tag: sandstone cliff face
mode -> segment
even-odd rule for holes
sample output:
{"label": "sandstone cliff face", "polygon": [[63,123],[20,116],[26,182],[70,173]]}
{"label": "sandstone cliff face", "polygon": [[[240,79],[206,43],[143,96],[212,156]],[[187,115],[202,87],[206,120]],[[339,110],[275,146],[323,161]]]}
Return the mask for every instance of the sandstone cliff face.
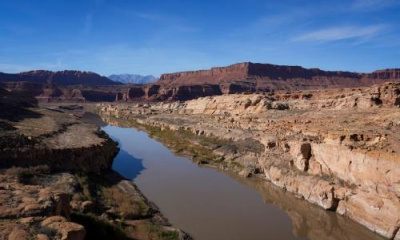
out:
{"label": "sandstone cliff face", "polygon": [[239,153],[229,151],[227,146],[213,150],[223,156],[226,164],[234,162],[243,167],[238,172],[246,176],[261,172],[267,180],[297,196],[328,210],[335,211],[358,222],[377,233],[391,239],[397,237],[400,226],[400,140],[398,136],[400,129],[400,114],[399,110],[400,82],[394,82],[363,88],[357,88],[322,90],[293,91],[289,93],[281,92],[263,94],[211,96],[183,102],[163,103],[128,106],[103,106],[102,112],[120,118],[133,118],[143,124],[176,130],[185,129],[199,135],[211,136],[227,140],[234,144],[251,139],[256,143],[262,144],[264,150],[260,152]]}
{"label": "sandstone cliff face", "polygon": [[[194,71],[166,74],[164,74],[160,77],[159,84],[173,84],[188,85],[196,83],[210,84],[249,79],[261,79],[264,81],[282,81],[299,80],[308,82],[311,86],[320,85],[320,88],[331,88],[336,85],[343,87],[353,87],[347,80],[358,82],[360,86],[377,83],[375,80],[391,79],[390,80],[400,79],[399,69],[389,69],[377,71],[370,74],[364,74],[352,72],[336,71],[324,71],[316,68],[312,69],[308,69],[298,66],[290,66],[254,63],[247,62],[232,65],[225,67],[219,67],[208,70]],[[292,85],[291,89],[302,89],[300,86]],[[333,84],[333,86],[323,86],[326,84]]]}
{"label": "sandstone cliff face", "polygon": [[208,85],[210,84],[201,85],[181,86],[165,87],[158,85],[152,84],[154,85],[150,85],[142,87],[137,86],[135,87],[129,87],[125,93],[117,93],[116,99],[120,101],[166,101],[187,100],[195,98],[203,97],[207,96],[220,95],[222,94],[220,87],[217,85]]}
{"label": "sandstone cliff face", "polygon": [[[288,91],[303,90],[343,88],[369,86],[392,80],[399,81],[400,77],[398,69],[389,69],[366,74],[338,71],[325,71],[318,69],[308,69],[298,66],[283,66],[277,65],[252,63],[248,62],[231,65],[226,67],[218,67],[207,70],[181,72],[161,75],[159,81],[148,86],[143,87],[144,94],[136,94],[134,100],[141,100],[163,101],[186,100],[195,99],[200,97],[224,94],[249,93],[253,93],[270,92],[284,90]],[[198,89],[202,86],[208,86],[208,91]],[[152,91],[146,93],[151,87]]]}
{"label": "sandstone cliff face", "polygon": [[380,79],[400,79],[400,69],[384,69],[386,70],[382,70],[376,71],[370,74],[368,74],[364,76],[365,78]]}
{"label": "sandstone cliff face", "polygon": [[263,64],[247,62],[248,63],[241,63],[232,65],[225,67],[217,67],[210,70],[206,70],[186,72],[167,74],[163,74],[160,78],[159,83],[190,84],[202,81],[209,83],[216,83],[235,80],[239,80],[249,78],[267,78],[271,80],[305,79],[311,80],[316,77],[325,78],[348,78],[361,79],[363,76],[357,73],[343,72],[323,71],[319,69],[308,69],[298,66],[286,66],[267,64]]}

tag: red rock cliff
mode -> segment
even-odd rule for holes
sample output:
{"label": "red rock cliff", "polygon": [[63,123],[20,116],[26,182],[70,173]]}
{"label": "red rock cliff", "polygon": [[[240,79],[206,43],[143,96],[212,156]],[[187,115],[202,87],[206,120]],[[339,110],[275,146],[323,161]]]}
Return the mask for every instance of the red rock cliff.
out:
{"label": "red rock cliff", "polygon": [[[340,71],[325,71],[315,68],[309,69],[298,66],[290,66],[254,63],[248,62],[231,65],[226,67],[216,67],[209,70],[205,70],[182,72],[166,74],[161,75],[160,80],[151,86],[157,86],[157,92],[145,97],[145,99],[160,100],[184,100],[191,99],[203,96],[237,93],[268,92],[278,90],[290,90],[319,89],[340,88],[370,86],[388,81],[400,80],[400,69],[389,69],[378,71],[368,74]],[[185,86],[198,86],[201,85],[213,85],[212,91],[207,91],[207,94],[197,91],[195,95],[193,91],[180,91],[179,96],[175,96],[177,92],[175,89]],[[144,87],[145,89],[150,87]]]}

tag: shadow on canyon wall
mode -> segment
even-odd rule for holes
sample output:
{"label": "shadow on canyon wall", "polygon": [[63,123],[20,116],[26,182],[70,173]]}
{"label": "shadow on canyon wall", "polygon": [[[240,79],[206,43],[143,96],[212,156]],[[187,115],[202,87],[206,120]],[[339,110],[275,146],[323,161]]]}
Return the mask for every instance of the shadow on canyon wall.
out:
{"label": "shadow on canyon wall", "polygon": [[[18,122],[23,120],[27,118],[39,118],[42,116],[41,114],[31,110],[28,108],[37,107],[38,101],[28,93],[24,92],[9,92],[4,89],[0,88],[0,119],[9,121],[14,122]],[[0,126],[0,129],[5,130],[13,130],[9,124],[3,122]]]}

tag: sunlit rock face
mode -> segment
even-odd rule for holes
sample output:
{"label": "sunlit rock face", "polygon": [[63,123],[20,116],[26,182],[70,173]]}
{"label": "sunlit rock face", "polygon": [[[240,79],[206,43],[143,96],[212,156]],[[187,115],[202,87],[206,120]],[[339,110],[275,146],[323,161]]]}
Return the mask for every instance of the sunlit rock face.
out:
{"label": "sunlit rock face", "polygon": [[217,67],[206,70],[192,71],[162,74],[159,81],[142,87],[146,94],[136,94],[126,100],[139,100],[161,101],[186,100],[195,99],[201,97],[225,94],[254,93],[265,93],[282,90],[290,91],[299,90],[304,90],[340,88],[369,86],[376,84],[400,79],[399,73],[399,69],[392,69],[382,70],[367,74],[339,71],[325,71],[318,69],[308,69],[298,66],[286,66],[245,62],[224,67]]}

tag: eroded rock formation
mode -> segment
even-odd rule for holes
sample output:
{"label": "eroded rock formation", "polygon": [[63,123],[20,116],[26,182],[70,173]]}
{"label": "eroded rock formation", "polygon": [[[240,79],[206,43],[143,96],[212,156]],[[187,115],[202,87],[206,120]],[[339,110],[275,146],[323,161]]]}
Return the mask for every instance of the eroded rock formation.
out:
{"label": "eroded rock formation", "polygon": [[[369,74],[365,74],[352,72],[332,71],[325,71],[318,69],[308,69],[298,66],[286,66],[252,63],[248,62],[231,65],[226,67],[218,67],[207,70],[181,72],[161,75],[160,79],[155,83],[142,87],[144,91],[130,96],[124,100],[148,100],[155,101],[178,100],[186,100],[195,99],[201,97],[225,94],[270,92],[280,90],[288,90],[321,89],[342,88],[368,86],[388,81],[400,79],[399,69],[389,69],[377,71]],[[135,87],[136,91],[141,87]]]}

